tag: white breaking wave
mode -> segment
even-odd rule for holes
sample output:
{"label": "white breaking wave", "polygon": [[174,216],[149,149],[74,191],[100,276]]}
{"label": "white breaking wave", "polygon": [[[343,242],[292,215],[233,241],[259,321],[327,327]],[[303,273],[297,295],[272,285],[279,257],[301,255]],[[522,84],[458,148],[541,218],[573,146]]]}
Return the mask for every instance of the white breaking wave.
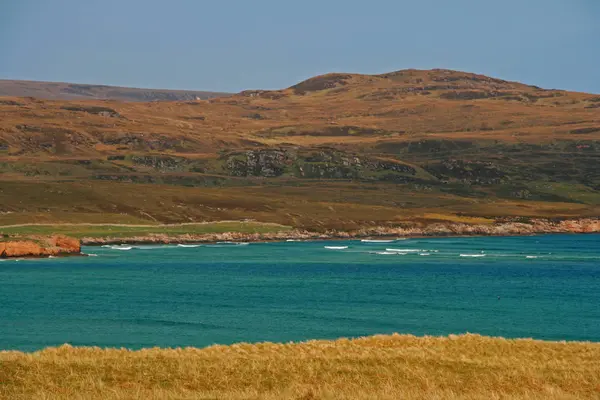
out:
{"label": "white breaking wave", "polygon": [[223,241],[221,242],[217,242],[217,244],[226,245],[249,245],[249,243],[247,242],[237,242],[227,241]]}
{"label": "white breaking wave", "polygon": [[411,252],[420,252],[423,250],[419,249],[397,249],[389,248],[385,251],[394,252],[408,253]]}
{"label": "white breaking wave", "polygon": [[98,255],[97,254],[89,253],[91,254],[86,254],[87,256],[92,257],[98,257]]}
{"label": "white breaking wave", "polygon": [[460,254],[460,257],[484,257],[487,255],[483,254]]}
{"label": "white breaking wave", "polygon": [[419,253],[420,256],[430,256],[430,253]]}
{"label": "white breaking wave", "polygon": [[196,248],[202,246],[198,244],[196,245],[179,244],[178,244],[177,247],[188,248]]}
{"label": "white breaking wave", "polygon": [[114,246],[110,248],[114,250],[116,250],[127,251],[132,249],[134,247],[128,246]]}
{"label": "white breaking wave", "polygon": [[336,250],[341,250],[348,249],[348,246],[324,246],[325,249]]}
{"label": "white breaking wave", "polygon": [[531,256],[529,255],[525,257],[528,259],[536,259],[539,257],[537,256]]}
{"label": "white breaking wave", "polygon": [[376,240],[366,239],[362,239],[361,242],[366,243],[392,243],[396,240]]}
{"label": "white breaking wave", "polygon": [[382,255],[404,255],[403,253],[393,252],[386,251],[383,251],[379,252],[375,252],[375,254]]}

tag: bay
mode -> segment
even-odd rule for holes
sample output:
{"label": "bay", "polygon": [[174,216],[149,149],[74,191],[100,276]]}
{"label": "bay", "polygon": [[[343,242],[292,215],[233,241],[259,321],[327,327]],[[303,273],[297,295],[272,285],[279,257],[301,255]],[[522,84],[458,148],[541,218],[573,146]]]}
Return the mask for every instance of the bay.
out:
{"label": "bay", "polygon": [[30,351],[66,343],[78,346],[124,347],[128,348],[203,346],[241,342],[281,342],[398,333],[421,335],[447,335],[467,332],[506,337],[530,337],[538,339],[600,341],[600,235],[550,235],[521,237],[417,238],[388,243],[370,243],[357,240],[328,242],[298,242],[204,245],[196,247],[166,246],[88,247],[83,250],[95,256],[36,260],[3,260],[0,264],[0,348]]}

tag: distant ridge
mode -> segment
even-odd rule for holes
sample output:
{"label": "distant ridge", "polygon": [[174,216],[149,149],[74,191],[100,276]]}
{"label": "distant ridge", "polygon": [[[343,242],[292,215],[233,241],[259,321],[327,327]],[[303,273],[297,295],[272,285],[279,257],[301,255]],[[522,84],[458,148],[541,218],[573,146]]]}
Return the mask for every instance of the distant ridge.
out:
{"label": "distant ridge", "polygon": [[134,88],[114,86],[53,82],[11,80],[0,80],[0,96],[27,97],[34,97],[42,99],[67,100],[112,100],[137,102],[160,101],[186,101],[199,99],[204,100],[228,95],[230,93],[202,91],[155,89]]}

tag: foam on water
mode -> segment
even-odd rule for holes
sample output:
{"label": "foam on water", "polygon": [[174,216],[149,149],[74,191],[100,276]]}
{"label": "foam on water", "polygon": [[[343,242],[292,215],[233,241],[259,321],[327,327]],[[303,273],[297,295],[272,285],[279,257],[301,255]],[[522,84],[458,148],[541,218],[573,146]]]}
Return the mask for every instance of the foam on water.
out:
{"label": "foam on water", "polygon": [[128,251],[133,249],[133,247],[131,246],[111,246],[113,247],[109,247],[113,250]]}
{"label": "foam on water", "polygon": [[399,249],[389,248],[385,250],[391,252],[401,252],[405,253],[416,252],[420,252],[424,250],[418,249]]}

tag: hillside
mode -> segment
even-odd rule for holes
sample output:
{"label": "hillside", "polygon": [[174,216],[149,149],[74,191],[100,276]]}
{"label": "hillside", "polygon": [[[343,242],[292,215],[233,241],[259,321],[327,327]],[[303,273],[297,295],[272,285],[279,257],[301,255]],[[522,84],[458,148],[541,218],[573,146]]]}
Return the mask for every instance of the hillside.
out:
{"label": "hillside", "polygon": [[154,101],[186,101],[198,99],[206,99],[226,95],[226,93],[199,91],[133,88],[101,85],[79,84],[56,82],[26,81],[20,80],[0,80],[0,96],[27,97],[35,97],[41,99],[72,100],[107,100],[143,102]]}
{"label": "hillside", "polygon": [[484,217],[493,218],[570,217],[600,216],[600,96],[540,88],[463,72],[443,70],[407,70],[380,75],[332,74],[315,77],[286,89],[271,91],[254,90],[206,100],[164,102],[70,101],[12,97],[0,97],[0,224],[40,222],[174,223],[195,221],[251,219],[316,230],[398,225],[410,220],[417,223],[450,218]]}

